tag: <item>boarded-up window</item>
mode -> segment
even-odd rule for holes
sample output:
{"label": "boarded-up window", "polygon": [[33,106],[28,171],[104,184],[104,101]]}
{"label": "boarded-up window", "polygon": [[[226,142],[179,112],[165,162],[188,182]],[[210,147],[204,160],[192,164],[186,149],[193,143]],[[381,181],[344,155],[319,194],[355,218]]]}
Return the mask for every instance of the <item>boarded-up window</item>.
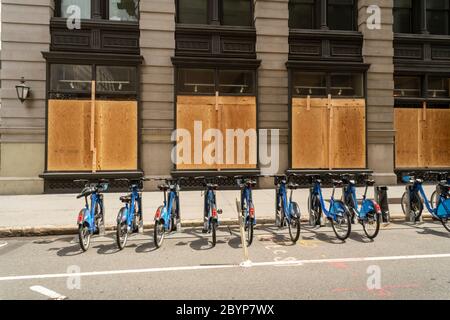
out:
{"label": "boarded-up window", "polygon": [[[94,107],[91,100],[48,100],[48,152],[47,171],[90,171],[121,170],[137,170],[137,101],[95,101]],[[93,110],[95,119],[93,126],[91,121]]]}
{"label": "boarded-up window", "polygon": [[366,168],[366,148],[365,99],[348,99],[294,98],[292,102],[292,165],[293,169],[335,169]]}
{"label": "boarded-up window", "polygon": [[396,143],[396,168],[441,168],[450,166],[450,133],[449,129],[450,119],[450,109],[410,108],[395,108],[395,115]]}
{"label": "boarded-up window", "polygon": [[[256,109],[256,98],[251,96],[218,97],[212,96],[177,96],[177,129],[184,130],[178,132],[178,157],[177,170],[232,169],[257,168]],[[223,138],[222,142],[204,138],[209,129],[218,129]],[[190,144],[183,144],[183,138],[190,138]],[[243,139],[236,138],[230,134],[239,134]],[[182,132],[189,133],[189,137],[185,137]],[[190,150],[187,150],[181,146],[190,146]],[[198,140],[194,137],[199,133]],[[216,142],[215,148],[210,147]],[[207,151],[214,149],[212,153]]]}

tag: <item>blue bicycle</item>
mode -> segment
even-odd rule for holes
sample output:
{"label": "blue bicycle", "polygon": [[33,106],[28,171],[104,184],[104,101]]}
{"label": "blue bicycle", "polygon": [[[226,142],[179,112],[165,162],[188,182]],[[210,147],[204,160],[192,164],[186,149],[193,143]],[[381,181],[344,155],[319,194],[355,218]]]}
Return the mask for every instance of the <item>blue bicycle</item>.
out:
{"label": "blue bicycle", "polygon": [[256,225],[255,206],[254,208],[252,189],[257,186],[257,182],[254,178],[256,177],[251,177],[235,176],[235,180],[240,188],[240,211],[242,215],[245,220],[245,227],[247,244],[250,246],[253,243],[254,227]]}
{"label": "blue bicycle", "polygon": [[340,180],[332,180],[333,188],[332,196],[329,201],[329,207],[327,210],[322,191],[322,181],[318,175],[307,175],[310,179],[312,186],[310,189],[310,194],[308,200],[308,206],[310,217],[309,221],[311,226],[324,225],[322,215],[325,214],[326,218],[331,222],[333,230],[339,240],[345,241],[350,236],[351,230],[351,216],[349,210],[343,201],[335,200],[335,191],[337,187],[342,187],[344,183]]}
{"label": "blue bicycle", "polygon": [[120,201],[126,205],[119,210],[117,218],[116,239],[119,249],[123,250],[127,243],[128,237],[131,233],[143,233],[143,222],[142,199],[143,182],[149,180],[142,177],[142,179],[133,180],[127,179],[116,179],[116,181],[124,181],[128,183],[130,193],[125,196],[120,197]]}
{"label": "blue bicycle", "polygon": [[[84,188],[76,199],[85,198],[85,207],[80,212],[77,219],[79,240],[81,248],[84,252],[88,250],[90,246],[91,236],[96,234],[103,235],[105,232],[105,218],[104,220],[105,211],[102,191],[105,192],[108,188],[108,180],[101,180],[92,183],[87,180],[75,180],[74,183],[82,182],[86,183]],[[90,202],[89,204],[88,197],[90,197]]]}
{"label": "blue bicycle", "polygon": [[212,237],[212,246],[215,247],[217,240],[217,229],[219,225],[219,215],[222,214],[222,210],[217,208],[216,195],[219,185],[214,182],[218,179],[225,178],[225,177],[218,176],[216,177],[196,177],[195,180],[202,180],[204,188],[204,190],[201,195],[204,196],[204,226],[202,232],[206,234],[207,233],[211,233]]}
{"label": "blue bicycle", "polygon": [[437,185],[437,199],[434,205],[429,201],[423,188],[423,179],[419,179],[409,174],[402,177],[402,181],[407,184],[405,193],[403,194],[401,202],[403,211],[405,215],[409,215],[411,221],[418,221],[423,211],[423,203],[425,203],[426,208],[433,217],[441,222],[446,230],[450,232],[450,184],[448,183],[448,179],[440,181]]}
{"label": "blue bicycle", "polygon": [[[281,228],[287,225],[288,227],[291,240],[294,244],[299,240],[301,224],[300,222],[301,214],[299,206],[297,202],[293,202],[293,192],[299,188],[300,185],[290,182],[290,178],[297,175],[291,174],[293,175],[279,175],[273,176],[275,181],[274,181],[276,188],[276,211],[275,222],[277,227]],[[290,191],[289,199],[287,194],[289,189]]]}
{"label": "blue bicycle", "polygon": [[361,205],[359,206],[356,193],[356,182],[351,175],[346,174],[341,176],[344,185],[343,188],[343,200],[351,212],[352,218],[352,224],[357,216],[359,224],[362,224],[366,236],[370,239],[375,239],[379,232],[381,220],[381,209],[379,205],[376,201],[367,198],[368,188],[375,185],[375,181],[369,178],[367,174],[362,174],[361,176],[365,177],[365,190],[362,199]]}
{"label": "blue bicycle", "polygon": [[176,231],[181,232],[180,209],[179,193],[180,191],[180,182],[184,178],[172,179],[163,179],[151,179],[157,181],[164,181],[165,183],[158,186],[159,190],[164,193],[164,201],[162,206],[157,209],[154,220],[154,234],[153,238],[155,246],[159,249],[161,247],[165,238],[166,234]]}

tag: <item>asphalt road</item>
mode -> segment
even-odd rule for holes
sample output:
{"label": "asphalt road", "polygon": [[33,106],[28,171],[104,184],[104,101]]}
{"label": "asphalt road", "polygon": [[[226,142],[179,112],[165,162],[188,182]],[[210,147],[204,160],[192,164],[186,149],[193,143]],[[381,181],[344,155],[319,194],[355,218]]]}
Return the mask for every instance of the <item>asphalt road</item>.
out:
{"label": "asphalt road", "polygon": [[124,251],[118,252],[112,234],[94,239],[90,251],[81,254],[76,238],[70,236],[30,238],[0,239],[0,299],[45,299],[63,297],[72,299],[319,299],[450,299],[450,234],[438,223],[416,224],[390,224],[382,229],[378,238],[373,243],[365,238],[360,226],[356,226],[350,239],[343,243],[335,239],[330,228],[313,229],[303,225],[301,241],[294,245],[289,241],[286,231],[271,227],[262,227],[257,230],[254,244],[248,249],[252,267],[240,266],[244,259],[238,228],[221,227],[219,241],[215,248],[211,248],[208,238],[198,229],[185,229],[182,233],[170,235],[165,242],[163,248],[155,250],[150,233],[133,236]]}

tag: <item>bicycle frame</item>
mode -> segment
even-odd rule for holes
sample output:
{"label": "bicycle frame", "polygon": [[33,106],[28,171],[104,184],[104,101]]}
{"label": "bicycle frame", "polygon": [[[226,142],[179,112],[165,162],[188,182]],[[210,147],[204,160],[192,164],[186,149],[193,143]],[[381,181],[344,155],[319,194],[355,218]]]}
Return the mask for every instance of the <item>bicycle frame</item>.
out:
{"label": "bicycle frame", "polygon": [[[174,200],[178,202],[178,198],[176,190],[172,188],[170,188],[169,192],[165,191],[164,192],[164,197],[163,212],[160,213],[160,217],[157,217],[157,219],[163,219],[164,223],[165,229],[168,230],[170,226],[172,211],[173,206],[173,202]],[[176,188],[176,186],[173,187]]]}
{"label": "bicycle frame", "polygon": [[103,209],[103,205],[101,197],[99,193],[97,192],[91,194],[90,199],[91,202],[89,207],[89,203],[87,197],[85,197],[85,201],[86,203],[82,218],[81,215],[78,220],[79,225],[83,224],[87,224],[89,229],[89,232],[92,234],[96,232],[97,228],[95,224],[95,210],[97,203],[99,203],[102,211]]}
{"label": "bicycle frame", "polygon": [[[125,206],[126,210],[126,219],[127,225],[130,229],[132,226],[133,222],[136,203],[141,201],[140,191],[137,185],[134,185],[130,188],[132,189],[131,196],[131,201],[129,205],[127,202]],[[139,210],[142,210],[141,202],[139,208]],[[138,213],[141,214],[141,212]]]}
{"label": "bicycle frame", "polygon": [[357,199],[356,191],[356,187],[354,183],[349,183],[348,185],[343,188],[344,196],[344,197],[351,196],[353,200],[353,202],[355,206],[354,208],[359,218],[362,219],[366,218],[369,212],[374,212],[378,213],[379,210],[376,207],[374,201],[367,199],[367,197],[368,185],[365,186],[365,191],[362,200],[361,206],[359,206]]}
{"label": "bicycle frame", "polygon": [[438,214],[439,210],[441,207],[445,210],[446,216],[446,217],[450,217],[450,205],[446,203],[446,198],[441,195],[443,194],[438,194],[439,198],[438,205],[436,208],[432,208],[431,204],[427,197],[422,184],[416,181],[415,181],[410,189],[410,195],[411,195],[415,193],[421,194],[420,195],[424,201],[426,207],[430,214],[431,214],[436,218],[441,219]]}
{"label": "bicycle frame", "polygon": [[205,201],[205,207],[204,205],[205,212],[208,216],[208,221],[209,225],[211,224],[211,220],[214,219],[216,219],[218,223],[218,221],[217,210],[215,213],[213,210],[212,215],[212,217],[210,214],[211,208],[213,204],[216,204],[216,195],[214,191],[210,188],[207,189],[204,199]]}
{"label": "bicycle frame", "polygon": [[334,199],[336,187],[334,185],[332,195],[330,199],[330,205],[328,210],[327,210],[325,202],[322,191],[322,188],[320,183],[316,181],[312,189],[312,195],[317,195],[319,198],[320,203],[323,212],[327,218],[331,218],[334,220],[336,220],[335,199],[335,197]]}
{"label": "bicycle frame", "polygon": [[283,205],[283,213],[289,224],[291,220],[291,218],[290,213],[292,209],[292,204],[293,204],[292,200],[293,190],[291,190],[290,196],[288,201],[287,195],[287,191],[286,182],[281,182],[280,185],[278,192],[278,203],[282,203]]}
{"label": "bicycle frame", "polygon": [[242,190],[241,197],[241,203],[242,209],[244,209],[244,200],[246,201],[247,205],[247,206],[246,210],[242,210],[245,212],[245,218],[246,223],[248,222],[250,218],[253,218],[253,224],[256,225],[256,218],[254,214],[254,213],[250,212],[250,207],[253,203],[252,195],[252,191],[251,187],[246,184]]}

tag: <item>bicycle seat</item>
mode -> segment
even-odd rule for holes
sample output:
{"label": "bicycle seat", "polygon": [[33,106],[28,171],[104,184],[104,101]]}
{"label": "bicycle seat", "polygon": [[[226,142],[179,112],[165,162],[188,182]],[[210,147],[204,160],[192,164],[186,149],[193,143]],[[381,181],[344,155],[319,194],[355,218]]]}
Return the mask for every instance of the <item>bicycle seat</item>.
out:
{"label": "bicycle seat", "polygon": [[129,194],[130,195],[122,196],[120,197],[120,201],[123,203],[130,203],[131,201],[131,195]]}
{"label": "bicycle seat", "polygon": [[367,185],[370,186],[374,186],[375,184],[375,180],[371,179],[367,179],[366,182]]}
{"label": "bicycle seat", "polygon": [[207,183],[206,186],[208,188],[212,189],[217,190],[219,186],[218,184]]}
{"label": "bicycle seat", "polygon": [[299,188],[299,185],[295,183],[289,183],[287,187],[289,188],[287,189],[296,190]]}
{"label": "bicycle seat", "polygon": [[160,184],[162,185],[158,185],[158,189],[161,191],[166,191],[170,189],[170,186],[167,184]]}
{"label": "bicycle seat", "polygon": [[342,180],[334,180],[333,178],[332,183],[333,185],[337,187],[340,186],[342,186],[343,182]]}

